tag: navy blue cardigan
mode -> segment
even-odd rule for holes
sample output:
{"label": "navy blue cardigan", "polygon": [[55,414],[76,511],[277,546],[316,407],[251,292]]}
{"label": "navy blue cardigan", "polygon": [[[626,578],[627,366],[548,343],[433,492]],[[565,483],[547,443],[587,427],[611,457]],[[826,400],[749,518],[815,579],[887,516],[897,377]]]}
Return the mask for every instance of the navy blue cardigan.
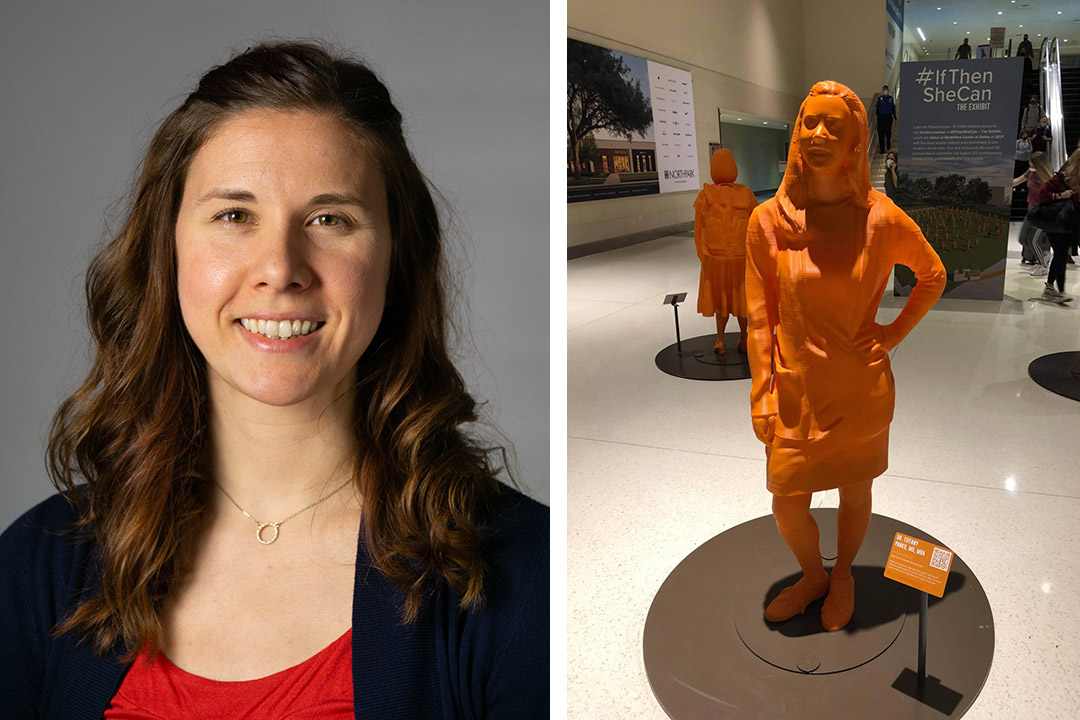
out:
{"label": "navy blue cardigan", "polygon": [[[485,603],[479,611],[463,613],[458,610],[458,595],[442,584],[425,603],[416,622],[405,626],[400,619],[402,593],[371,565],[365,544],[359,541],[353,604],[352,657],[356,718],[443,719],[548,718],[549,508],[503,486],[488,545],[492,559],[485,577]],[[65,529],[76,519],[73,507],[59,494],[34,507],[0,535],[0,717],[10,720],[26,718],[99,720],[129,667],[118,660],[121,648],[103,659],[95,656],[87,643],[77,643],[70,635],[54,638],[50,632],[80,594],[95,588],[93,543],[76,541]]]}

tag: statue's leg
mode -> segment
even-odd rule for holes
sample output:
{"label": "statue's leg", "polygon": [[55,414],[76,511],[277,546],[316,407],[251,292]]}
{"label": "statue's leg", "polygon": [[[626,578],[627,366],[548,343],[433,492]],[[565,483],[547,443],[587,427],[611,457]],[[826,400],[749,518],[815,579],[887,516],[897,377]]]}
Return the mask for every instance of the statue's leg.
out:
{"label": "statue's leg", "polygon": [[737,319],[740,330],[740,336],[737,348],[739,352],[746,353],[747,349],[747,337],[748,317],[737,317]]}
{"label": "statue's leg", "polygon": [[724,340],[724,331],[726,327],[728,316],[726,313],[722,314],[720,312],[716,312],[715,317],[717,332],[717,339],[713,350],[720,355],[724,355],[726,351]]}
{"label": "statue's leg", "polygon": [[765,612],[766,619],[773,622],[781,621],[802,613],[810,602],[825,594],[829,585],[829,576],[825,571],[820,556],[818,527],[809,511],[812,494],[788,496],[774,496],[772,508],[779,533],[793,553],[803,572],[803,577],[793,585],[786,588],[770,603]]}
{"label": "statue's leg", "polygon": [[851,567],[866,534],[871,517],[872,505],[872,479],[864,482],[840,488],[840,501],[837,519],[837,559],[831,573],[829,594],[822,608],[822,623],[824,628],[831,631],[842,629],[849,622],[854,610],[854,582],[851,572]]}

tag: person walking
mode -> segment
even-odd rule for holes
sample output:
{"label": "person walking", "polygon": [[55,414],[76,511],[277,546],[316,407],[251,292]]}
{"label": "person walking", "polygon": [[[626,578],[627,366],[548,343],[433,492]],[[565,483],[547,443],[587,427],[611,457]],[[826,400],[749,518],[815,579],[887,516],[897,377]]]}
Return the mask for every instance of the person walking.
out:
{"label": "person walking", "polygon": [[889,93],[889,85],[884,85],[876,104],[877,126],[879,153],[884,153],[891,145],[891,134],[893,121],[896,116],[896,108],[894,99]]}
{"label": "person walking", "polygon": [[1038,127],[1040,119],[1044,117],[1044,113],[1035,95],[1031,95],[1028,104],[1024,109],[1021,116],[1021,131],[1031,133]]}
{"label": "person walking", "polygon": [[890,150],[886,155],[886,168],[884,180],[884,187],[886,196],[892,198],[895,196],[898,183],[897,164],[897,152]]}
{"label": "person walking", "polygon": [[1034,53],[1032,45],[1028,38],[1028,34],[1024,34],[1023,39],[1018,46],[1016,54],[1017,57],[1025,57],[1030,58],[1034,57]]}
{"label": "person walking", "polygon": [[[1063,199],[1069,199],[1073,202],[1074,210],[1080,208],[1080,197],[1075,190],[1080,187],[1080,150],[1075,150],[1060,171],[1047,180],[1037,195],[1038,205]],[[1049,233],[1053,253],[1042,298],[1059,302],[1073,299],[1064,293],[1064,282],[1070,247],[1076,239],[1076,227],[1070,233]]]}
{"label": "person walking", "polygon": [[1053,138],[1047,117],[1043,116],[1039,120],[1031,136],[1032,152],[1039,152],[1048,153],[1048,148]]}
{"label": "person walking", "polygon": [[968,38],[964,38],[962,45],[958,47],[954,59],[971,59],[972,47],[970,46]]}
{"label": "person walking", "polygon": [[[1020,230],[1019,239],[1022,249],[1022,265],[1036,265],[1031,273],[1032,277],[1045,277],[1048,273],[1048,259],[1050,247],[1047,233],[1037,228],[1025,217]],[[1040,191],[1045,183],[1054,175],[1045,152],[1032,152],[1030,156],[1027,170],[1013,180],[1013,187],[1027,183],[1027,207],[1029,212],[1039,204]]]}

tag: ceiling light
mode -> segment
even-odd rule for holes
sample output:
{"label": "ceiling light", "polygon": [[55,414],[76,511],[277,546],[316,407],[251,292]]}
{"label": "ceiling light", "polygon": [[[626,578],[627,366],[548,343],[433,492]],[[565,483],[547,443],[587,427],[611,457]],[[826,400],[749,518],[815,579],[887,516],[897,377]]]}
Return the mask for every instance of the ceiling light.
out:
{"label": "ceiling light", "polygon": [[1003,11],[998,11],[997,14],[999,15],[1003,15]]}
{"label": "ceiling light", "polygon": [[919,35],[924,42],[926,41],[926,38],[921,28],[917,27],[916,29]]}
{"label": "ceiling light", "polygon": [[1021,24],[1021,25],[1018,26],[1021,28],[1025,27]]}

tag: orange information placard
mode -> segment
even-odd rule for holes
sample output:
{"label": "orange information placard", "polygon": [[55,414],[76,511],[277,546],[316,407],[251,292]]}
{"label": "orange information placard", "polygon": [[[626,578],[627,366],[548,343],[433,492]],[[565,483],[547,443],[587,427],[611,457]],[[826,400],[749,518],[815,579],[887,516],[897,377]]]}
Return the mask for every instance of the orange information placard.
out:
{"label": "orange information placard", "polygon": [[949,550],[926,541],[914,538],[898,531],[895,536],[884,572],[885,577],[933,595],[939,598],[943,596],[953,557],[953,553]]}

